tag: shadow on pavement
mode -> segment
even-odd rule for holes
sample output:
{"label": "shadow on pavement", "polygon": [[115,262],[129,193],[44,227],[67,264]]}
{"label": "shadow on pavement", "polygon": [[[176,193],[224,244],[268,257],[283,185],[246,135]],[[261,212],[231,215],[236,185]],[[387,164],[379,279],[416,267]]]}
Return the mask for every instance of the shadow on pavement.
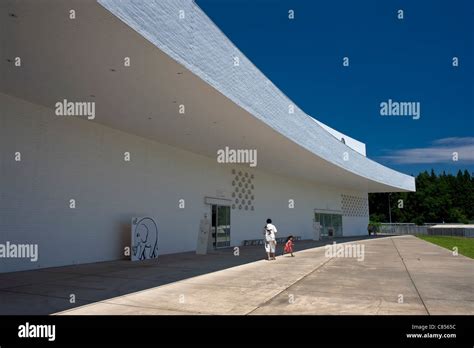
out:
{"label": "shadow on pavement", "polygon": [[[197,255],[193,252],[163,255],[156,259],[137,262],[123,260],[67,266],[27,271],[0,274],[0,315],[50,314],[79,306],[168,284],[194,277],[261,260],[266,256],[263,246],[239,246],[239,256],[234,255],[234,247],[220,249],[206,255]],[[321,246],[335,242],[339,243],[387,237],[385,236],[359,236],[355,237],[341,237],[317,241],[307,240],[295,242],[295,252]],[[281,255],[283,244],[278,244],[277,255]]]}

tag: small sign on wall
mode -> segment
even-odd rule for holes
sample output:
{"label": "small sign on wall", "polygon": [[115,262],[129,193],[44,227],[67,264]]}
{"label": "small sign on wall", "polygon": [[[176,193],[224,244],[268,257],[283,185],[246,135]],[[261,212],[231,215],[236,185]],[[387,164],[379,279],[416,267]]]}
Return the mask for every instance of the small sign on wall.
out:
{"label": "small sign on wall", "polygon": [[208,218],[206,213],[204,217],[200,222],[200,225],[197,244],[196,253],[197,254],[207,254],[209,242],[209,238],[211,230],[211,222]]}
{"label": "small sign on wall", "polygon": [[131,243],[132,247],[131,260],[133,261],[151,259],[158,257],[158,228],[155,218],[147,217],[133,217],[131,225]]}

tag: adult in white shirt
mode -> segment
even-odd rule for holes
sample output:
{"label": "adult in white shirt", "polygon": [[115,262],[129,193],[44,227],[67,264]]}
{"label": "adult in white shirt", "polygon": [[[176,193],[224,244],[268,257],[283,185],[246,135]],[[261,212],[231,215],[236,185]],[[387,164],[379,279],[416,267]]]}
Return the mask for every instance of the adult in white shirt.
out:
{"label": "adult in white shirt", "polygon": [[272,224],[272,220],[271,219],[267,219],[266,224],[264,228],[265,248],[266,252],[267,252],[268,260],[275,260],[275,251],[277,242],[276,241],[276,235],[277,231],[276,227]]}

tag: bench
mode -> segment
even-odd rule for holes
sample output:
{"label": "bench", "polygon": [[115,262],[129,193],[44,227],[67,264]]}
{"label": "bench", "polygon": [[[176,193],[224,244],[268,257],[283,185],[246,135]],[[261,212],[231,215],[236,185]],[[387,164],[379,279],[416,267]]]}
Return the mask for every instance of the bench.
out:
{"label": "bench", "polygon": [[[260,245],[263,246],[264,244],[265,243],[263,238],[260,239],[244,240],[243,241],[243,246],[256,246]],[[276,237],[277,244],[285,243],[288,237],[278,237],[277,239]],[[299,236],[293,236],[293,240],[296,241],[302,240],[301,239],[301,237]]]}

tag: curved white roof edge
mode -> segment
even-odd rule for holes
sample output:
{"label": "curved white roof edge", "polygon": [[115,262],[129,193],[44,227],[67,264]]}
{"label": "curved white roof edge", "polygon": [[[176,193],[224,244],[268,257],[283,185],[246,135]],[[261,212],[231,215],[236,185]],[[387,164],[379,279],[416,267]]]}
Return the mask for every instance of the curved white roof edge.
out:
{"label": "curved white roof edge", "polygon": [[365,143],[363,143],[357,140],[330,127],[316,119],[312,117],[310,118],[315,121],[317,123],[324,129],[335,137],[340,141],[344,141],[346,145],[364,156],[366,156],[366,148]]}
{"label": "curved white roof edge", "polygon": [[[319,157],[346,170],[369,180],[391,186],[404,191],[415,191],[415,182],[413,177],[393,170],[367,158],[336,138],[300,109],[265,76],[220,30],[199,7],[193,0],[97,0],[97,2],[161,50],[212,86],[235,103],[266,124],[287,138]],[[239,66],[234,66],[235,57],[238,57]],[[290,105],[294,108],[294,113],[289,113]]]}

